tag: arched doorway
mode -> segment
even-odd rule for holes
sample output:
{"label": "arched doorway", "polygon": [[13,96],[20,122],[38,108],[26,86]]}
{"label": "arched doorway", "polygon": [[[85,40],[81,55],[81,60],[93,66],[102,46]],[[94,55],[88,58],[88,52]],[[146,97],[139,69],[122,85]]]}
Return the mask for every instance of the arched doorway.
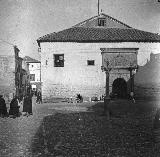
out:
{"label": "arched doorway", "polygon": [[119,98],[126,98],[127,96],[127,85],[126,81],[122,78],[118,78],[114,80],[112,87],[112,91],[113,95],[114,95]]}

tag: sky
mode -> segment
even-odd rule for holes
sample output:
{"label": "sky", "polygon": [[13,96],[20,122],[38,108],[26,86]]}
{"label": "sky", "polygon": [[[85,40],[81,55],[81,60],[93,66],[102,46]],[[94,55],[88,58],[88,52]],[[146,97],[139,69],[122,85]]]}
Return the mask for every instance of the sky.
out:
{"label": "sky", "polygon": [[[27,55],[35,59],[39,59],[37,39],[42,36],[50,33],[57,32],[70,27],[80,22],[85,20],[98,14],[97,4],[98,0],[0,0],[0,42],[5,44],[9,43],[17,46],[20,50],[21,57]],[[130,26],[138,29],[155,33],[160,33],[160,2],[157,0],[100,0],[100,9],[104,13],[123,22]]]}

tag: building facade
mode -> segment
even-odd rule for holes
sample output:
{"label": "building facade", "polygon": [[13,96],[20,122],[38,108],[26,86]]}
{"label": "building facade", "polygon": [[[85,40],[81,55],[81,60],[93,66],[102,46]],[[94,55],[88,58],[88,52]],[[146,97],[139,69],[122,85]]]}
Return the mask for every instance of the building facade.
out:
{"label": "building facade", "polygon": [[23,75],[22,80],[22,87],[23,95],[22,93],[23,96],[27,94],[29,89],[30,89],[30,85],[31,87],[30,82],[30,75],[29,68],[29,64],[27,64],[23,59],[22,62],[22,77]]}
{"label": "building facade", "polygon": [[1,44],[0,50],[1,48],[0,63],[0,94],[4,96],[7,102],[11,101],[14,95],[21,96],[21,95],[23,92],[23,81],[22,83],[23,75],[22,63],[22,59],[23,58],[19,57],[19,49],[15,46]]}
{"label": "building facade", "polygon": [[[101,68],[102,64],[102,49],[117,49],[116,53],[122,51],[130,53],[132,50],[136,50],[137,56],[137,63],[138,65],[142,57],[146,57],[146,59],[149,57],[151,52],[158,53],[159,49],[160,35],[135,29],[109,16],[104,14],[100,14],[100,15],[93,17],[78,24],[68,29],[59,32],[46,35],[38,39],[37,42],[41,49],[41,68],[42,92],[43,98],[48,97],[70,97],[79,93],[84,97],[94,97],[92,96],[100,97],[106,93],[106,77],[105,72],[103,72]],[[128,84],[126,88],[127,94],[131,92],[131,87],[128,83],[131,78],[130,72],[123,69],[117,70],[112,70],[109,80],[109,94],[115,91],[115,84],[121,84],[116,91],[121,90],[121,88],[124,84]]]}
{"label": "building facade", "polygon": [[41,72],[41,62],[28,56],[25,56],[23,59],[26,64],[27,62],[29,69],[29,77],[31,86],[33,91],[36,91],[41,90],[41,74],[40,76]]}

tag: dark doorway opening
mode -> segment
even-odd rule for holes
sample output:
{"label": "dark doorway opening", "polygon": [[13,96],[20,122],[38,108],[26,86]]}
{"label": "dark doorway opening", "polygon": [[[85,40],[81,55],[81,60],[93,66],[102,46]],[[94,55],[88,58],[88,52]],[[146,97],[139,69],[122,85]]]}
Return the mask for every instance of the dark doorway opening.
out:
{"label": "dark doorway opening", "polygon": [[126,81],[122,78],[118,78],[114,80],[112,87],[112,93],[115,97],[120,98],[127,98],[127,85]]}

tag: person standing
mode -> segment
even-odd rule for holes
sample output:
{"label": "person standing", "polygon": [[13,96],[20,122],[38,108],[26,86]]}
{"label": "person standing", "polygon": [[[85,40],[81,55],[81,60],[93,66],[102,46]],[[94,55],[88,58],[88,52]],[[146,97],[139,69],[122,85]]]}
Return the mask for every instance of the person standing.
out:
{"label": "person standing", "polygon": [[18,98],[16,95],[12,100],[10,104],[10,108],[9,113],[10,117],[11,117],[15,118],[20,116],[20,114],[19,110],[20,106],[18,104]]}
{"label": "person standing", "polygon": [[40,103],[38,104],[42,103],[42,98],[41,91],[38,91],[37,96],[37,97],[36,103]]}
{"label": "person standing", "polygon": [[23,112],[25,112],[27,116],[30,115],[34,114],[32,112],[32,98],[31,94],[27,94],[24,98],[23,108]]}
{"label": "person standing", "polygon": [[133,102],[134,103],[135,103],[134,94],[134,92],[131,92],[130,95],[131,99]]}
{"label": "person standing", "polygon": [[153,137],[154,141],[154,145],[156,149],[158,148],[159,150],[160,144],[160,108],[158,108],[155,115],[153,122],[153,135],[154,139]]}
{"label": "person standing", "polygon": [[0,94],[0,117],[4,117],[8,116],[7,108],[6,105],[5,101],[2,94],[1,96]]}

